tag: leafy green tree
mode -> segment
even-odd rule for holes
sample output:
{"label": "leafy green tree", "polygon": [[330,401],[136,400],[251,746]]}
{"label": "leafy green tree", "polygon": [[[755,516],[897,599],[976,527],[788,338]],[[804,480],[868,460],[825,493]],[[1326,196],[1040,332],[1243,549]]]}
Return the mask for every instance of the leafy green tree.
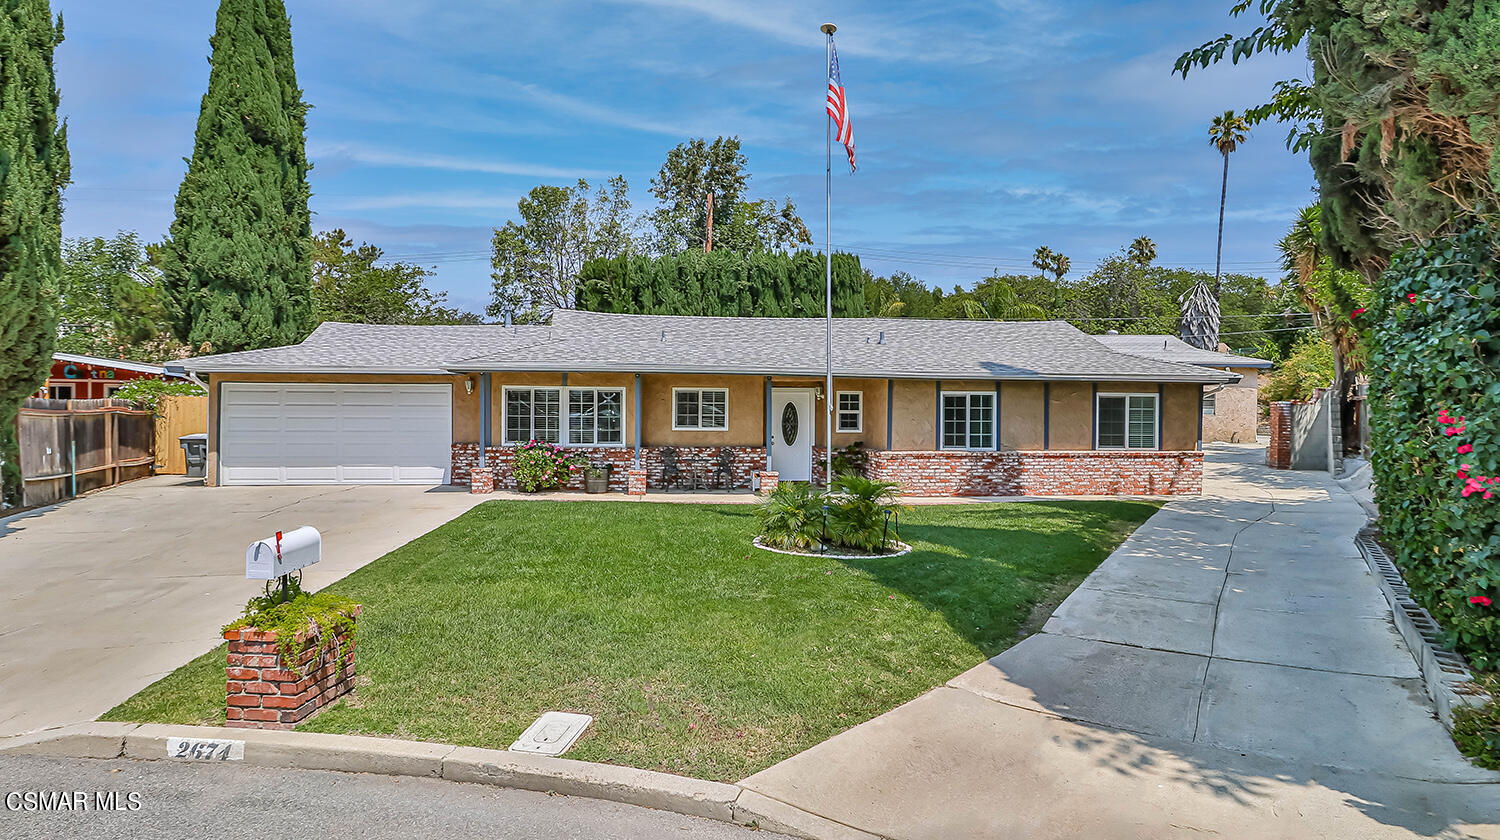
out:
{"label": "leafy green tree", "polygon": [[1334,382],[1335,370],[1334,358],[1330,344],[1318,335],[1306,332],[1294,345],[1289,355],[1277,365],[1261,395],[1266,401],[1307,400],[1312,398],[1316,388],[1328,388]]}
{"label": "leafy green tree", "polygon": [[493,317],[511,316],[523,321],[543,320],[553,309],[573,307],[576,295],[578,274],[583,265],[593,259],[609,260],[631,251],[634,241],[627,181],[618,175],[595,190],[582,178],[572,187],[544,185],[535,187],[517,203],[520,222],[510,221],[494,232],[492,243],[492,298],[486,312]]}
{"label": "leafy green tree", "polygon": [[282,0],[221,0],[213,38],[208,89],[202,101],[192,157],[177,195],[175,218],[161,253],[161,264],[179,338],[195,346],[207,343],[216,353],[295,343],[306,335],[313,315],[308,170],[304,136],[307,108],[296,82],[290,26]]}
{"label": "leafy green tree", "polygon": [[703,139],[691,139],[670,150],[658,174],[651,181],[651,192],[659,205],[649,216],[652,249],[659,254],[673,254],[690,249],[703,250],[708,239],[708,195],[713,194],[714,248],[743,253],[759,250],[785,250],[813,242],[810,234],[789,197],[781,203],[768,199],[752,201],[745,197],[749,179],[748,162],[737,137],[718,137],[711,144]]}
{"label": "leafy green tree", "polygon": [[59,291],[59,350],[108,357],[120,357],[149,362],[160,362],[190,355],[190,347],[175,340],[161,273],[153,263],[147,246],[143,246],[136,232],[122,230],[112,237],[75,238],[63,242],[63,271]]}
{"label": "leafy green tree", "polygon": [[313,242],[312,269],[316,320],[376,324],[477,324],[483,322],[479,315],[444,306],[447,293],[430,290],[425,283],[435,272],[416,264],[397,262],[382,264],[383,251],[367,242],[356,246],[341,228],[317,234]]}
{"label": "leafy green tree", "polygon": [[55,301],[61,274],[61,195],[70,173],[65,127],[57,122],[58,95],[52,53],[63,37],[61,17],[54,22],[47,0],[8,0],[0,8],[0,461],[0,492],[7,503],[19,503],[20,484],[19,457],[14,420],[21,401],[45,383],[55,342],[57,317]]}
{"label": "leafy green tree", "polygon": [[[787,317],[821,317],[824,312],[824,261],[821,254],[809,250],[790,254],[759,251],[744,255],[723,251],[706,252],[690,250],[678,254],[653,257],[633,254],[588,262],[578,274],[577,307],[583,310],[639,314]],[[855,256],[836,252],[833,256],[833,310],[835,317],[862,317],[868,312],[865,296],[867,277]]]}

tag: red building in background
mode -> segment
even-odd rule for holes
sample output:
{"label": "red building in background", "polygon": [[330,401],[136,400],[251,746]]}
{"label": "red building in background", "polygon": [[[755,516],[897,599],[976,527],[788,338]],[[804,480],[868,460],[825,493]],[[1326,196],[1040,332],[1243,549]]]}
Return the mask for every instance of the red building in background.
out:
{"label": "red building in background", "polygon": [[130,380],[141,378],[167,379],[164,367],[160,365],[58,352],[54,356],[45,396],[52,399],[104,399]]}

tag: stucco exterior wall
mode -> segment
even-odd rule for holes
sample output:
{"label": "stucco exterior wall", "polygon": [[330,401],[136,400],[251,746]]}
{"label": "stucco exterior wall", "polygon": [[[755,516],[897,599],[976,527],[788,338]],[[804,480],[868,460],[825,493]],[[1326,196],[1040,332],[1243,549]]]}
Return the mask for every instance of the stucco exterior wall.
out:
{"label": "stucco exterior wall", "polygon": [[1259,416],[1258,392],[1262,379],[1262,371],[1252,368],[1231,368],[1231,372],[1240,374],[1242,378],[1240,382],[1226,386],[1215,394],[1215,414],[1203,416],[1203,439],[1207,442],[1255,442]]}
{"label": "stucco exterior wall", "polygon": [[1043,397],[1045,386],[1042,382],[1004,382],[1002,386],[1001,403],[1001,441],[1003,450],[1042,450],[1045,442],[1045,403]]}
{"label": "stucco exterior wall", "polygon": [[1050,419],[1049,450],[1089,450],[1094,448],[1093,416],[1094,412],[1094,384],[1089,382],[1058,381],[1050,383]]}
{"label": "stucco exterior wall", "polygon": [[925,450],[935,448],[937,439],[935,386],[932,381],[920,380],[896,380],[894,384],[892,450]]}

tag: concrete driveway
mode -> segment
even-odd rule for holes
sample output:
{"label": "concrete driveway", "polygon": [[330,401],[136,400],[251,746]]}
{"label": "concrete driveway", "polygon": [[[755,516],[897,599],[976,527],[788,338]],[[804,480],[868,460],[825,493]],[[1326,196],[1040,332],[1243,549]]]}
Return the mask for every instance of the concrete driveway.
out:
{"label": "concrete driveway", "polygon": [[1268,471],[1260,448],[1221,444],[1208,453],[1203,497],[1172,501],[1128,539],[1057,609],[1043,631],[919,698],[749,778],[743,786],[841,823],[891,838],[1009,837],[1018,838],[1500,837],[1500,773],[1477,769],[1458,753],[1428,703],[1414,660],[1392,625],[1388,607],[1352,541],[1366,519],[1356,500],[1324,474]]}
{"label": "concrete driveway", "polygon": [[234,618],[263,584],[244,579],[244,548],[253,540],[309,524],[323,534],[323,561],[306,572],[303,586],[316,590],[462,513],[484,498],[457,489],[404,486],[242,487],[204,488],[200,481],[160,475],[37,511],[0,520],[0,578],[6,582],[0,601],[0,736],[95,718],[150,683],[220,643],[218,628]]}

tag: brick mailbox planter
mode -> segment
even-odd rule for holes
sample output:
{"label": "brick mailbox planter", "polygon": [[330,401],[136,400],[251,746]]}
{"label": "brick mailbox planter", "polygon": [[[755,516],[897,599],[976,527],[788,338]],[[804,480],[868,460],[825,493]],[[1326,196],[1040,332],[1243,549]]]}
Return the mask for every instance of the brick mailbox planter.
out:
{"label": "brick mailbox planter", "polygon": [[[286,667],[278,652],[278,633],[246,628],[226,631],[223,637],[229,642],[226,669],[226,726],[239,728],[290,729],[353,688],[355,675],[355,641],[341,633],[319,645],[317,638],[298,634],[301,642],[295,670]],[[357,619],[360,610],[356,607],[350,618]]]}

